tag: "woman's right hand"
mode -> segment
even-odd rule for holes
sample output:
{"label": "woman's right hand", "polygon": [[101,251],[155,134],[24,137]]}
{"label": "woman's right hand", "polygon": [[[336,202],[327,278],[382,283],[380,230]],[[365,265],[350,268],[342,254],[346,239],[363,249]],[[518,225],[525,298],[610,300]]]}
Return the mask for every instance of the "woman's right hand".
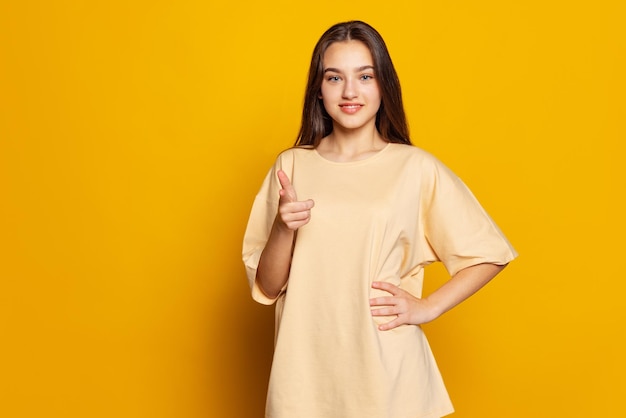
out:
{"label": "woman's right hand", "polygon": [[260,290],[268,297],[272,299],[276,298],[284,287],[288,279],[295,235],[296,230],[309,222],[311,215],[311,209],[314,205],[314,200],[298,201],[295,190],[285,172],[280,169],[277,173],[281,187],[278,211],[267,242],[259,260],[256,277]]}
{"label": "woman's right hand", "polygon": [[278,170],[277,174],[281,186],[277,221],[280,227],[295,231],[310,221],[311,215],[311,209],[314,205],[314,201],[310,199],[303,201],[298,201],[296,192],[288,177],[284,171]]}

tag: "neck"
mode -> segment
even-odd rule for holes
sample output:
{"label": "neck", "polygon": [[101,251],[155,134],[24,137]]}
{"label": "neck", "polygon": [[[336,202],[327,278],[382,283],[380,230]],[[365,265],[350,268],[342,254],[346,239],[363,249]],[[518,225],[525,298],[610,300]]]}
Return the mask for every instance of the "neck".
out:
{"label": "neck", "polygon": [[366,158],[376,153],[381,150],[387,145],[387,141],[385,141],[374,126],[370,129],[350,130],[335,127],[329,136],[323,139],[317,148],[318,152],[327,158],[336,161],[352,161]]}

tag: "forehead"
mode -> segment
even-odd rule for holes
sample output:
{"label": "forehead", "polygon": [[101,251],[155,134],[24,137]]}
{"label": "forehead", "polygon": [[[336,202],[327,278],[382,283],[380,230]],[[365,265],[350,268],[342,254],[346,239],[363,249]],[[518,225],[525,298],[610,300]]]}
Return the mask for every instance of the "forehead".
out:
{"label": "forehead", "polygon": [[323,67],[326,68],[333,67],[331,68],[348,69],[374,65],[371,53],[368,48],[363,42],[355,40],[348,40],[350,41],[335,42],[328,47],[325,52],[323,58]]}

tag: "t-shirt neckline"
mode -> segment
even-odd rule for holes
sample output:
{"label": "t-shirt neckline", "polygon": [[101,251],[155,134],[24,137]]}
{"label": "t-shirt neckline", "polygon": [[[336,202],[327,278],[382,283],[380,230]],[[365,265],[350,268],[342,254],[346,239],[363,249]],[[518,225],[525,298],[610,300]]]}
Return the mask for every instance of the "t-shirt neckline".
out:
{"label": "t-shirt neckline", "polygon": [[392,146],[392,142],[388,142],[382,149],[378,151],[374,154],[363,159],[358,160],[341,162],[337,161],[333,161],[329,159],[324,157],[318,152],[316,148],[313,148],[314,153],[318,158],[327,163],[335,165],[349,166],[350,165],[356,165],[368,163],[379,158]]}

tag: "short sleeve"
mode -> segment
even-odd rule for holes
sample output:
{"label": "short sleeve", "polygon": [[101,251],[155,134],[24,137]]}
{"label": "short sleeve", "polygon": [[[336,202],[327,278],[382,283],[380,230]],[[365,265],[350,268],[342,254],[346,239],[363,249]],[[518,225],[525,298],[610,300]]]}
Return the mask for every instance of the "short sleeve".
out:
{"label": "short sleeve", "polygon": [[504,235],[460,178],[434,157],[426,161],[423,179],[422,224],[434,261],[438,260],[442,262],[451,276],[463,269],[478,264],[487,263],[506,265],[518,255]]}
{"label": "short sleeve", "polygon": [[260,289],[256,281],[256,276],[259,260],[269,237],[278,208],[280,184],[277,175],[277,170],[282,169],[290,176],[292,172],[292,157],[283,152],[266,176],[261,187],[254,200],[248,221],[243,241],[242,256],[253,299],[259,303],[269,305],[274,303],[280,295],[275,298],[269,298]]}

